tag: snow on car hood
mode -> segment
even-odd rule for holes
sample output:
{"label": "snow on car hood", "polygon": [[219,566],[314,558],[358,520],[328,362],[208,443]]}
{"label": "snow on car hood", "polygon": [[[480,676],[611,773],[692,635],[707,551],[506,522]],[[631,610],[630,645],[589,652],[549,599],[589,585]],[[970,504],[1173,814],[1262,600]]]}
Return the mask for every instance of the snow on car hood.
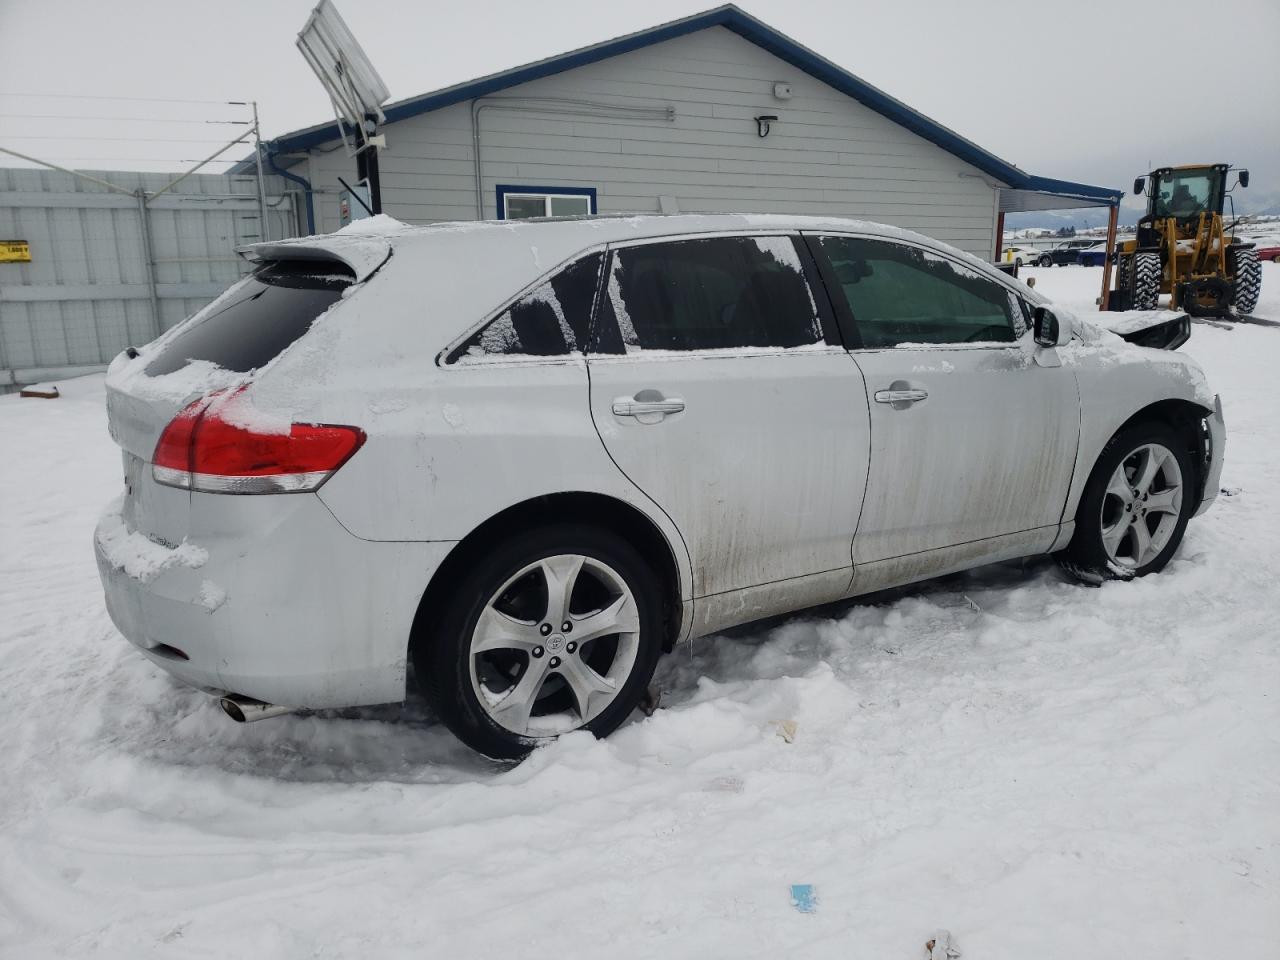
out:
{"label": "snow on car hood", "polygon": [[1180,321],[1186,314],[1180,311],[1162,310],[1101,312],[1092,322],[1122,337],[1144,330],[1153,328],[1172,321]]}
{"label": "snow on car hood", "polygon": [[1185,312],[1165,310],[1099,312],[1086,319],[1072,313],[1073,327],[1085,342],[1096,342],[1113,335],[1135,346],[1172,351],[1184,344],[1190,336],[1190,318]]}

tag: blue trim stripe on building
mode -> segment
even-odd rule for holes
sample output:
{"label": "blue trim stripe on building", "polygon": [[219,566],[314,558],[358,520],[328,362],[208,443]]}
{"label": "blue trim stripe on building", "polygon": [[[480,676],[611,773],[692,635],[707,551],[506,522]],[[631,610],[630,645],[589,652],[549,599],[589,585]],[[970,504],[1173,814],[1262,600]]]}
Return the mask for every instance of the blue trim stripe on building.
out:
{"label": "blue trim stripe on building", "polygon": [[[1104,204],[1117,204],[1124,193],[1115,189],[1032,176],[918,112],[734,6],[729,4],[677,21],[390,105],[384,109],[388,123],[402,120],[487,95],[716,26],[727,29],[929,141],[1012,188],[1072,197]],[[297,131],[272,141],[268,147],[274,155],[302,151],[341,138],[337,121]]]}

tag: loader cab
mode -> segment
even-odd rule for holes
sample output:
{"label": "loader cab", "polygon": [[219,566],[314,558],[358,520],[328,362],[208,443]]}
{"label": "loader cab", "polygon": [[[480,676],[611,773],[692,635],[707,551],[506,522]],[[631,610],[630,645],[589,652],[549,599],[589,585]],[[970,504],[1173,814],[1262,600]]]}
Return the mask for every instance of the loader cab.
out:
{"label": "loader cab", "polygon": [[1158,169],[1150,173],[1147,214],[1144,220],[1151,221],[1171,218],[1181,221],[1197,220],[1202,213],[1222,214],[1228,165],[1223,164],[1201,166]]}

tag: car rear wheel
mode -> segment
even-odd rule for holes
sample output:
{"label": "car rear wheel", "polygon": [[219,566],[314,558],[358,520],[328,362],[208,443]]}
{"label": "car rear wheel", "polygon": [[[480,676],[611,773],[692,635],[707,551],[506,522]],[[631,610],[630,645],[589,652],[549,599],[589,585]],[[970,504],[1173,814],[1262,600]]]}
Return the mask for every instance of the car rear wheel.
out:
{"label": "car rear wheel", "polygon": [[414,639],[414,662],[419,685],[438,716],[465,744],[495,759],[520,759],[539,742],[581,728],[603,738],[622,724],[642,700],[661,651],[660,589],[656,577],[634,548],[612,534],[585,526],[563,525],[531,530],[498,545],[461,580],[435,628]]}
{"label": "car rear wheel", "polygon": [[1198,480],[1192,460],[1178,434],[1166,425],[1154,422],[1137,424],[1120,432],[1108,443],[1089,478],[1077,512],[1075,534],[1061,557],[1066,567],[1086,580],[1127,579],[1161,571],[1176,552],[1197,502],[1196,487]]}

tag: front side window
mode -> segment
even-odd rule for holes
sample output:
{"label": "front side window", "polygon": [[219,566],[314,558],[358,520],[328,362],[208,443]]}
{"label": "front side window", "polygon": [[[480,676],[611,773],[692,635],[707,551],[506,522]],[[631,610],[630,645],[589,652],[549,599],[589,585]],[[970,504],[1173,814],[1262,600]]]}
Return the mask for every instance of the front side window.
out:
{"label": "front side window", "polygon": [[593,253],[576,261],[523,296],[463,343],[452,355],[457,362],[475,361],[488,357],[530,356],[541,357],[569,355],[585,349],[593,304],[603,257],[603,253]]}
{"label": "front side window", "polygon": [[614,250],[605,296],[602,301],[601,349],[607,352],[647,350],[722,350],[746,348],[792,348],[818,343],[822,338],[821,325],[794,241],[786,236],[722,237],[654,243]]}
{"label": "front side window", "polygon": [[591,188],[543,188],[500,185],[497,192],[497,204],[500,218],[509,220],[534,218],[590,215],[596,212],[596,191]]}
{"label": "front side window", "polygon": [[944,344],[990,342],[1011,342],[1015,340],[1015,314],[1008,288],[953,260],[924,249],[880,240],[843,237],[823,237],[821,243],[865,348],[880,349],[906,344]]}

